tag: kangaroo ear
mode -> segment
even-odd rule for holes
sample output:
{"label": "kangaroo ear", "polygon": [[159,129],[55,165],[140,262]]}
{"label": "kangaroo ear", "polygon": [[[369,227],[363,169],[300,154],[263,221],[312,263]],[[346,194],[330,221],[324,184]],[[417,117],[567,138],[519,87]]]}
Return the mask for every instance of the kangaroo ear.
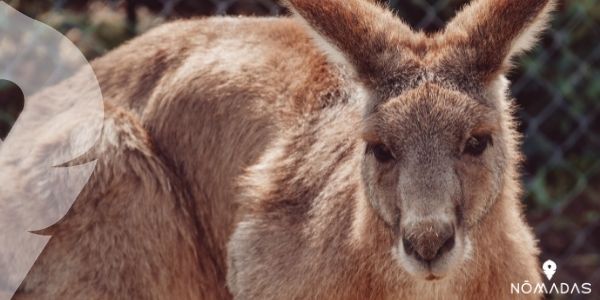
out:
{"label": "kangaroo ear", "polygon": [[410,38],[413,33],[411,29],[399,19],[389,10],[380,6],[373,1],[361,0],[284,0],[286,4],[296,17],[307,27],[307,31],[332,62],[343,65],[361,75],[367,75],[379,72],[378,68],[384,67],[384,59],[398,49],[399,43]]}
{"label": "kangaroo ear", "polygon": [[483,80],[490,81],[500,74],[509,70],[512,58],[533,47],[537,40],[539,33],[545,29],[549,21],[551,12],[555,5],[556,0],[477,0],[472,3],[462,10],[446,28],[444,35],[445,43],[451,47],[448,63],[454,62],[460,65],[461,71],[469,75],[474,75]]}

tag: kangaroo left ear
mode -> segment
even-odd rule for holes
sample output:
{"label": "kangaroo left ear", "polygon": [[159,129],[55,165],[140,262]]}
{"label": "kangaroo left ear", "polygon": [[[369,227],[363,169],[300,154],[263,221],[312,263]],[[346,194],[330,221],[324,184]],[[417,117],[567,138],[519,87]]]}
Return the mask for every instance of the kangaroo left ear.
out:
{"label": "kangaroo left ear", "polygon": [[398,52],[398,46],[403,41],[410,39],[413,35],[412,30],[391,12],[372,1],[358,0],[284,0],[286,4],[297,18],[307,27],[307,31],[315,41],[317,45],[328,57],[330,61],[344,65],[356,73],[364,77],[374,76],[378,74],[385,65],[390,63],[390,57],[401,56],[391,52]]}
{"label": "kangaroo left ear", "polygon": [[556,0],[479,0],[472,3],[463,10],[449,23],[444,32],[443,39],[450,48],[450,54],[445,59],[450,63],[458,64],[461,72],[465,73],[488,82],[510,69],[510,63],[511,59],[534,46],[541,31],[545,29],[549,21],[551,13],[555,6]]}

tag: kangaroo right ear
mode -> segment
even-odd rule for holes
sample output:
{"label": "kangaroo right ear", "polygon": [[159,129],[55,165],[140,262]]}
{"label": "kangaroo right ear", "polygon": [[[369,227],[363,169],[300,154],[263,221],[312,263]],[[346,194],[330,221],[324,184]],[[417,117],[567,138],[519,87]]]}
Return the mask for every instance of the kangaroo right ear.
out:
{"label": "kangaroo right ear", "polygon": [[444,34],[445,44],[449,45],[452,54],[446,57],[447,64],[460,65],[457,74],[461,73],[488,82],[510,68],[510,60],[515,56],[531,48],[535,43],[539,34],[546,26],[550,18],[550,12],[554,9],[555,0],[475,0],[458,14],[447,26]]}
{"label": "kangaroo right ear", "polygon": [[401,54],[397,53],[399,44],[411,38],[413,31],[390,11],[373,2],[365,0],[285,0],[286,4],[293,13],[307,28],[309,33],[318,45],[327,55],[330,61],[344,66],[362,76],[376,76],[377,73],[381,73],[386,64],[390,64],[390,55],[397,56],[399,62]]}

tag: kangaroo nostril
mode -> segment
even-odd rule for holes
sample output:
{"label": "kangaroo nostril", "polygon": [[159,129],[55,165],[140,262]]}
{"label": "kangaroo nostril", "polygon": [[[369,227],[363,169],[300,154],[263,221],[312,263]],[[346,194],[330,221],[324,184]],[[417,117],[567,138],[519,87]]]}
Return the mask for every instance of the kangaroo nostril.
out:
{"label": "kangaroo nostril", "polygon": [[453,233],[442,245],[438,250],[436,256],[437,257],[438,257],[448,252],[454,247],[455,243],[455,234]]}
{"label": "kangaroo nostril", "polygon": [[415,254],[415,250],[411,242],[405,238],[402,239],[404,249],[407,255],[411,255]]}

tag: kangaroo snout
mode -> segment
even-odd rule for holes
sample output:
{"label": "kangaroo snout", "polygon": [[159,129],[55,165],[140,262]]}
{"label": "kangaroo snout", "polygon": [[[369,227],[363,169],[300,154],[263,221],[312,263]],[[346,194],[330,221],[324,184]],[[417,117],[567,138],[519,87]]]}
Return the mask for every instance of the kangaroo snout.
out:
{"label": "kangaroo snout", "polygon": [[438,224],[427,223],[423,224],[420,224],[411,228],[404,233],[402,237],[402,243],[405,253],[426,264],[429,264],[442,256],[453,248],[455,244],[455,232],[454,227],[450,224]]}

